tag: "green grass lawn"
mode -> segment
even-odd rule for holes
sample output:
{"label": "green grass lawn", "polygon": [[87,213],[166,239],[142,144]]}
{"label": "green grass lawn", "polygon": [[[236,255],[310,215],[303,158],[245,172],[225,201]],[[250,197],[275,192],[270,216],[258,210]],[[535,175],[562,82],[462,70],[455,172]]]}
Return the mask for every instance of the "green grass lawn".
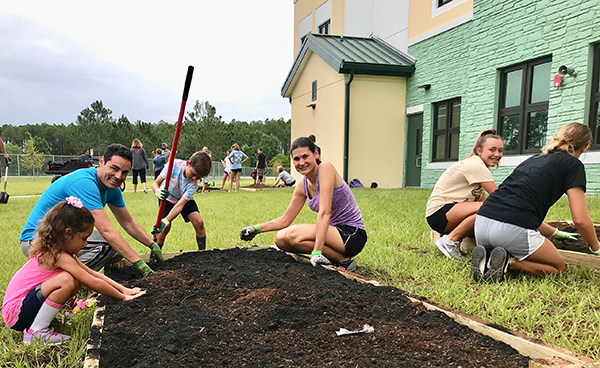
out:
{"label": "green grass lawn", "polygon": [[[500,284],[474,284],[469,278],[469,262],[456,263],[444,257],[429,240],[430,231],[424,218],[424,208],[431,191],[420,189],[376,189],[362,188],[353,190],[364,218],[369,240],[364,250],[357,258],[360,273],[450,307],[595,359],[600,359],[599,343],[600,339],[600,303],[596,286],[600,283],[600,273],[570,266],[565,273],[541,279],[523,275],[511,275],[508,281]],[[239,240],[239,232],[244,226],[267,221],[282,214],[290,200],[293,189],[278,189],[253,192],[243,191],[237,194],[218,191],[195,195],[206,226],[208,249],[242,246],[274,244],[274,233],[261,234],[248,244]],[[75,337],[69,346],[51,349],[35,346],[23,347],[20,334],[7,328],[0,329],[0,366],[23,367],[60,367],[81,366],[91,314],[82,314],[72,330],[68,329]],[[37,198],[11,198],[8,204],[0,206],[0,222],[2,226],[0,269],[0,289],[2,295],[12,275],[25,261],[17,241],[21,228]],[[125,191],[124,196],[129,210],[143,228],[150,230],[156,219],[158,206],[155,195]],[[195,250],[196,244],[192,226],[176,219],[165,245],[165,251]],[[568,203],[564,197],[551,210],[548,216],[550,220],[570,219]],[[593,221],[600,222],[600,197],[589,197],[588,204]],[[31,193],[43,192],[43,182],[36,179],[31,183],[23,179],[20,186],[31,188]],[[314,222],[317,215],[304,208],[295,223]],[[136,251],[146,253],[147,248],[131,242]],[[242,185],[250,184],[250,180],[243,180]]]}

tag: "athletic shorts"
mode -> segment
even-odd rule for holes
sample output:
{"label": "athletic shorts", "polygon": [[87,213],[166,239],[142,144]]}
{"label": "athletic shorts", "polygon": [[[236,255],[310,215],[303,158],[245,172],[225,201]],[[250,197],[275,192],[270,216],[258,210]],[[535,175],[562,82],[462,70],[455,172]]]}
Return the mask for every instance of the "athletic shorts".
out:
{"label": "athletic shorts", "polygon": [[367,234],[365,230],[360,228],[351,226],[343,225],[335,225],[344,243],[345,248],[344,257],[353,257],[360,253],[364,247],[366,243],[367,239]]}
{"label": "athletic shorts", "polygon": [[434,213],[426,218],[427,221],[430,227],[442,235],[450,233],[445,231],[446,227],[448,224],[448,220],[445,214],[450,211],[456,203],[450,203],[445,205]]}
{"label": "athletic shorts", "polygon": [[[197,205],[195,201],[196,200],[189,200],[184,206],[180,214],[183,218],[186,223],[190,222],[189,217],[190,214],[194,212],[199,212]],[[172,203],[168,201],[166,201],[164,210],[162,216],[162,218],[166,218],[175,205],[175,204]]]}
{"label": "athletic shorts", "polygon": [[258,168],[256,169],[257,175],[258,177],[262,177],[264,176],[266,172],[266,168]]}
{"label": "athletic shorts", "polygon": [[41,283],[35,287],[28,293],[23,301],[19,315],[19,318],[15,325],[11,326],[12,329],[21,332],[27,329],[31,326],[41,307],[46,299],[43,295],[41,291]]}
{"label": "athletic shorts", "polygon": [[284,183],[286,182],[283,183],[288,187],[291,187],[295,185],[296,181],[294,180],[288,183]]}
{"label": "athletic shorts", "polygon": [[504,248],[508,253],[519,261],[523,260],[540,248],[543,243],[545,238],[539,231],[525,228],[491,219],[477,214],[475,222],[474,231],[477,245],[481,245],[488,249],[492,249],[498,247]]}
{"label": "athletic shorts", "polygon": [[146,183],[146,170],[144,169],[140,169],[142,170],[132,170],[133,172],[133,178],[132,182],[135,186],[136,185],[138,184],[138,176],[139,174],[141,183]]}
{"label": "athletic shorts", "polygon": [[236,173],[241,173],[242,169],[240,168],[238,169],[232,169],[231,172]]}
{"label": "athletic shorts", "polygon": [[156,180],[162,171],[163,170],[158,170],[154,172],[154,176],[155,180]]}

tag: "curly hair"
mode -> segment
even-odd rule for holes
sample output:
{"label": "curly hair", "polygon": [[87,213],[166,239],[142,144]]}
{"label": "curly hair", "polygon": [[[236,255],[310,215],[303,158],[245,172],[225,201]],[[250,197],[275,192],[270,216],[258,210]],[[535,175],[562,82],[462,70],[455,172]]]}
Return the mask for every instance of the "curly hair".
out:
{"label": "curly hair", "polygon": [[592,133],[589,127],[580,123],[573,122],[563,126],[558,132],[542,149],[542,154],[546,154],[550,152],[562,151],[572,155],[577,151],[581,150],[591,144],[592,140]]}
{"label": "curly hair", "polygon": [[28,252],[28,258],[30,259],[40,254],[39,262],[49,267],[53,267],[58,259],[59,254],[67,252],[67,244],[65,237],[65,233],[67,229],[71,229],[74,234],[83,232],[89,230],[94,224],[94,218],[90,211],[84,207],[78,208],[64,201],[57,204],[48,211],[38,227],[37,237],[31,242],[31,246]]}

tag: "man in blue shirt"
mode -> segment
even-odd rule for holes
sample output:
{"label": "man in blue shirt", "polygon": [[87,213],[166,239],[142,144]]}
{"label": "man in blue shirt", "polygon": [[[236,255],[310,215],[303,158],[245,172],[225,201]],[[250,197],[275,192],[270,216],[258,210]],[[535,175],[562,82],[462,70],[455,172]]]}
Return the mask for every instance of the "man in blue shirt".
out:
{"label": "man in blue shirt", "polygon": [[113,263],[124,258],[146,273],[153,272],[150,268],[128,244],[118,230],[114,228],[104,208],[107,203],[117,221],[129,235],[152,250],[162,259],[160,248],[133,218],[126,207],[119,187],[124,182],[131,167],[132,155],[128,148],[120,144],[111,144],[99,161],[100,166],[77,170],[57,180],[46,189],[34,207],[23,229],[19,239],[23,253],[27,254],[31,241],[37,236],[37,225],[49,209],[69,196],[79,197],[85,207],[89,209],[95,219],[95,229],[88,239],[88,243],[78,254],[78,258],[91,269],[98,271],[107,264]]}

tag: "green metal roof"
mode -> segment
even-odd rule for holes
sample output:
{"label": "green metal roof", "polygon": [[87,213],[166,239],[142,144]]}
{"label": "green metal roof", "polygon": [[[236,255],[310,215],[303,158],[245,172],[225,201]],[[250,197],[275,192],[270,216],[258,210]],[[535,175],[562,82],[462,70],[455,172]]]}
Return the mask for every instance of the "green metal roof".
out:
{"label": "green metal roof", "polygon": [[295,84],[296,78],[303,68],[312,51],[339,73],[350,74],[353,70],[355,74],[410,77],[415,71],[415,59],[409,55],[395,48],[379,38],[373,37],[368,38],[313,34],[308,34],[302,45],[282,88],[281,93],[282,97],[289,97],[290,87]]}

